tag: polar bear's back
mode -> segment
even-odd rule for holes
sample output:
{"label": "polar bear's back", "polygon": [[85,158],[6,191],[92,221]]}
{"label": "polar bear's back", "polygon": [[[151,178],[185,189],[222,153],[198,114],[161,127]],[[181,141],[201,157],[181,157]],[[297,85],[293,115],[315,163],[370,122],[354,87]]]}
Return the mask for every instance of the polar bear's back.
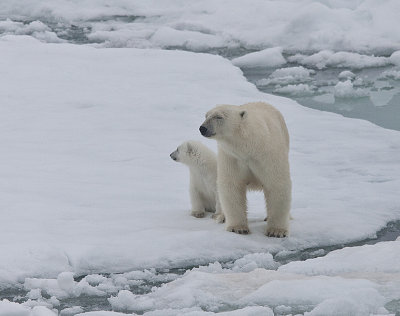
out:
{"label": "polar bear's back", "polygon": [[250,111],[250,112],[263,120],[267,124],[270,129],[275,129],[274,134],[278,133],[282,133],[282,135],[285,140],[287,147],[289,147],[289,135],[287,127],[284,119],[282,113],[273,106],[267,103],[263,102],[252,102],[254,103],[249,103],[241,105],[240,106],[241,109]]}

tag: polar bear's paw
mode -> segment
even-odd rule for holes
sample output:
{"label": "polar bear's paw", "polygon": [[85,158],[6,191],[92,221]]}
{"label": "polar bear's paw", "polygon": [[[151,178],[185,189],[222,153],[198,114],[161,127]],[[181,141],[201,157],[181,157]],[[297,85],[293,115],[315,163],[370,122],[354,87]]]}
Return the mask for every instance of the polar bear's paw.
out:
{"label": "polar bear's paw", "polygon": [[238,225],[234,226],[228,226],[226,230],[232,232],[233,232],[240,234],[248,234],[250,233],[249,229],[247,225]]}
{"label": "polar bear's paw", "polygon": [[211,217],[218,223],[223,223],[225,222],[225,218],[224,214],[220,213],[219,214],[215,214]]}
{"label": "polar bear's paw", "polygon": [[280,238],[287,237],[289,233],[287,229],[276,228],[270,227],[272,228],[267,228],[265,235],[269,237],[273,237]]}
{"label": "polar bear's paw", "polygon": [[205,215],[205,211],[193,211],[192,210],[191,215],[197,218],[203,218]]}

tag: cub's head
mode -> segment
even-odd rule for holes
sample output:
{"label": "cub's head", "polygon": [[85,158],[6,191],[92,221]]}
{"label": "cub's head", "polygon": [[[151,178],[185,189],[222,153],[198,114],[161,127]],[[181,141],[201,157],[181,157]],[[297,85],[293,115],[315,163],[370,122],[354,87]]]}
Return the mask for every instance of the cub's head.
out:
{"label": "cub's head", "polygon": [[191,163],[192,162],[192,158],[190,158],[194,155],[195,149],[194,145],[191,141],[187,141],[178,146],[176,150],[170,154],[171,159],[175,161],[183,163],[187,165]]}
{"label": "cub's head", "polygon": [[246,118],[248,112],[241,110],[238,106],[230,105],[220,105],[211,110],[207,112],[205,121],[202,124],[199,129],[201,134],[205,137],[219,139],[233,135],[236,129],[240,126],[242,121]]}

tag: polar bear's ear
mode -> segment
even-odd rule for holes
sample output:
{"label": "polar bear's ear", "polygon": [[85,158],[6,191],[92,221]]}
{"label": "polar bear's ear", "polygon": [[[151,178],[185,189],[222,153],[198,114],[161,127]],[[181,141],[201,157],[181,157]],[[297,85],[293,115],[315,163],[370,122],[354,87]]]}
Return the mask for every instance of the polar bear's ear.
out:
{"label": "polar bear's ear", "polygon": [[245,111],[241,111],[240,114],[241,118],[245,118],[247,116],[247,112]]}

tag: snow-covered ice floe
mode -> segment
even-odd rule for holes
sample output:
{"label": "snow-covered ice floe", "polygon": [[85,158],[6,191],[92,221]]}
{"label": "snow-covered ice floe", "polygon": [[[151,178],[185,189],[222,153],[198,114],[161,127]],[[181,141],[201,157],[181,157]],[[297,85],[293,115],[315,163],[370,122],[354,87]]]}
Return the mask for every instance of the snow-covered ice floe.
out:
{"label": "snow-covered ice floe", "polygon": [[[308,273],[309,269],[289,265],[280,267],[272,256],[314,247],[319,248],[371,238],[390,221],[400,219],[398,195],[400,184],[400,141],[398,132],[379,128],[370,123],[301,107],[294,101],[261,93],[243,77],[241,71],[227,60],[217,56],[176,51],[128,49],[104,49],[66,44],[44,44],[30,37],[5,36],[0,39],[0,69],[1,127],[0,201],[3,219],[0,223],[0,283],[2,288],[20,284],[28,293],[25,305],[2,300],[0,310],[15,310],[15,315],[48,316],[62,298],[83,295],[106,296],[115,310],[147,311],[151,314],[176,315],[178,310],[194,314],[210,314],[227,308],[242,309],[240,315],[272,314],[272,309],[288,314],[295,309],[317,315],[340,304],[355,315],[365,313],[383,313],[385,304],[396,299],[398,270],[386,270],[383,261],[375,262],[377,275],[361,274],[355,278],[343,274]],[[265,209],[262,194],[249,194],[249,220],[251,235],[243,236],[227,232],[210,218],[196,219],[189,215],[188,177],[187,170],[169,160],[169,153],[185,139],[197,139],[215,149],[215,143],[201,138],[198,129],[207,110],[220,103],[240,104],[260,100],[273,104],[284,114],[291,136],[291,161],[293,193],[291,236],[284,239],[267,238],[264,234]],[[163,282],[171,282],[145,295],[132,294],[128,287],[142,278],[125,273],[146,273],[135,270],[187,267],[237,259],[229,268],[222,267],[220,263],[187,272],[182,278],[170,274]],[[360,249],[359,256],[384,259],[400,241]],[[95,312],[87,315],[119,315],[111,312]],[[123,273],[119,276],[105,277],[99,273]],[[63,314],[80,312],[77,305]],[[312,268],[314,260],[302,263]],[[337,260],[333,254],[323,259]],[[86,276],[74,281],[73,276]],[[387,281],[383,273],[391,274]]]}

